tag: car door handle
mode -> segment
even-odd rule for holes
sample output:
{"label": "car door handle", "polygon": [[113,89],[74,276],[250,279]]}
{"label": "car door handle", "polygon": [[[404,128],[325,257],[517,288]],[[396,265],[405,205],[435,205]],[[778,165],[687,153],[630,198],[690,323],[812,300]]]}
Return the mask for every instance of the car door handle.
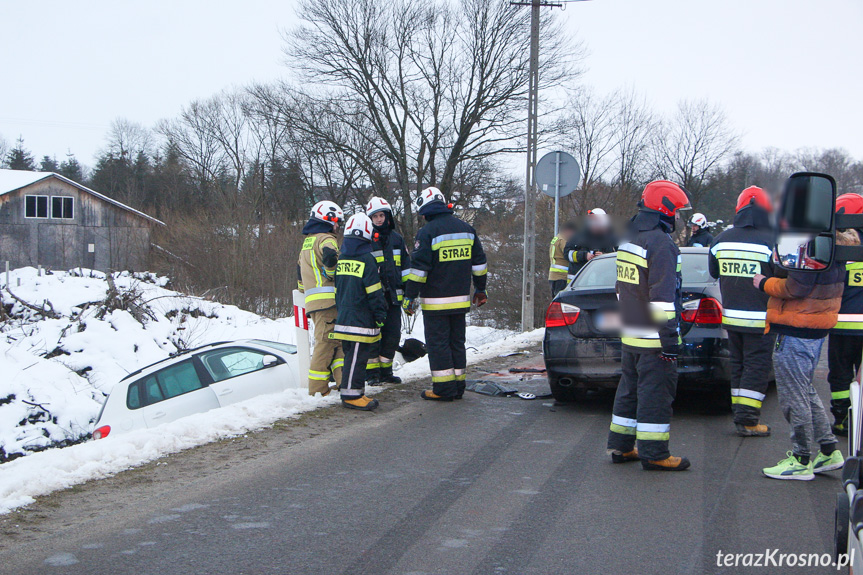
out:
{"label": "car door handle", "polygon": [[152,417],[152,419],[158,419],[163,417],[167,414],[164,412],[156,412]]}
{"label": "car door handle", "polygon": [[218,393],[219,396],[223,396],[232,393],[233,390],[230,388],[226,388],[224,389]]}

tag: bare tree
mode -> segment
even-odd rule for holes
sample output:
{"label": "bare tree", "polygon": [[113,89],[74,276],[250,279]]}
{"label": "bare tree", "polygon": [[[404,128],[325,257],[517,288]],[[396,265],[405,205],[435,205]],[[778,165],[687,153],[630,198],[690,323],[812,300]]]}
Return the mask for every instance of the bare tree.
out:
{"label": "bare tree", "polygon": [[152,133],[149,129],[138,123],[130,121],[124,118],[119,118],[112,121],[107,137],[106,153],[112,154],[116,158],[121,158],[131,163],[135,162],[138,155],[152,156],[155,148],[155,140]]}
{"label": "bare tree", "polygon": [[721,162],[732,154],[738,146],[739,137],[730,126],[721,107],[706,100],[680,101],[676,115],[663,127],[656,145],[657,165],[660,175],[668,179],[672,179],[683,185],[692,196],[692,200],[696,202],[701,199],[707,177],[714,170],[720,166]]}
{"label": "bare tree", "polygon": [[[423,3],[400,0],[384,3],[373,0],[303,0],[298,11],[304,24],[287,34],[286,56],[302,73],[307,84],[317,84],[318,91],[305,90],[307,96],[333,113],[344,126],[367,128],[358,134],[391,165],[388,171],[397,183],[399,202],[410,217],[413,192],[425,185],[435,184],[450,198],[459,164],[517,150],[514,137],[523,130],[522,117],[528,81],[528,13],[512,8],[505,0],[467,0],[457,5],[441,0]],[[546,84],[560,85],[573,76],[572,58],[565,58],[560,28],[549,24],[541,77]],[[339,149],[363,163],[354,146]],[[318,130],[314,122],[305,123],[310,133]],[[379,175],[366,169],[370,180]]]}

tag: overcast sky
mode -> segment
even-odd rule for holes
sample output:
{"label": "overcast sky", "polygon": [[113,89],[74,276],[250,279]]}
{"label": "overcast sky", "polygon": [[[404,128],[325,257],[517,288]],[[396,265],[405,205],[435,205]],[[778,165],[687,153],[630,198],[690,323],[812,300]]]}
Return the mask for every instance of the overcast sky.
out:
{"label": "overcast sky", "polygon": [[[91,167],[111,121],[120,116],[150,126],[160,118],[171,117],[191,99],[208,96],[223,88],[286,76],[282,62],[280,30],[295,25],[294,0],[149,0],[145,2],[94,0],[0,0],[0,134],[10,145],[20,135],[37,158],[47,153],[61,159],[69,149]],[[568,31],[584,41],[589,51],[584,81],[603,92],[629,86],[644,94],[659,111],[672,111],[678,99],[707,97],[723,105],[747,149],[817,147],[843,147],[863,160],[863,33],[863,0],[594,0],[569,4],[563,14]]]}

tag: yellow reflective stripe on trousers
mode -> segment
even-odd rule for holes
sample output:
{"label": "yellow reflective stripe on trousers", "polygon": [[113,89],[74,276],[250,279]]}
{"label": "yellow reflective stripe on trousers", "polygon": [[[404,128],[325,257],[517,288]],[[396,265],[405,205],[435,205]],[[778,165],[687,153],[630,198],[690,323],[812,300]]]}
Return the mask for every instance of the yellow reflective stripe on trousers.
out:
{"label": "yellow reflective stripe on trousers", "polygon": [[664,424],[642,423],[637,423],[636,436],[638,440],[668,441],[670,437],[670,424]]}
{"label": "yellow reflective stripe on trousers", "polygon": [[722,319],[722,324],[725,325],[736,327],[765,328],[766,324],[766,320],[751,320],[735,318],[731,318],[724,315]]}
{"label": "yellow reflective stripe on trousers", "polygon": [[612,415],[612,422],[609,429],[613,432],[625,435],[636,435],[637,420],[628,418],[621,417],[616,415]]}
{"label": "yellow reflective stripe on trousers", "polygon": [[831,392],[831,399],[835,400],[844,399],[850,399],[850,390],[847,390],[843,391]]}
{"label": "yellow reflective stripe on trousers", "polygon": [[863,314],[844,314],[840,313],[838,316],[838,320],[835,329],[859,330],[863,330]]}
{"label": "yellow reflective stripe on trousers", "polygon": [[732,404],[744,405],[760,409],[762,406],[762,402],[751,398],[745,397],[741,397],[731,396]]}
{"label": "yellow reflective stripe on trousers", "polygon": [[435,298],[420,298],[421,308],[424,310],[432,311],[452,309],[459,309],[470,308],[471,303],[469,294],[464,296],[459,296]]}
{"label": "yellow reflective stripe on trousers", "polygon": [[633,347],[638,347],[654,349],[658,349],[662,347],[660,339],[632,337],[622,337],[621,341],[623,345],[627,345]]}

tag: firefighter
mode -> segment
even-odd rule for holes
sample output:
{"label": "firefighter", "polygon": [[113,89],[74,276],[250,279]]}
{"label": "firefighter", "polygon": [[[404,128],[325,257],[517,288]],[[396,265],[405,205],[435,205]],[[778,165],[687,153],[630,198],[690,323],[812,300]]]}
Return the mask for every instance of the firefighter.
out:
{"label": "firefighter", "polygon": [[391,205],[381,197],[372,197],[366,207],[366,214],[374,224],[373,255],[376,259],[386,301],[388,306],[386,320],[381,330],[381,340],[372,346],[366,372],[367,382],[371,385],[379,385],[385,383],[401,383],[401,379],[393,375],[393,358],[400,342],[401,328],[401,303],[404,295],[403,284],[410,270],[410,258],[402,236],[396,231]]}
{"label": "firefighter", "polygon": [[372,412],[380,402],[365,395],[366,367],[372,345],[381,340],[381,328],[385,323],[388,308],[378,269],[378,265],[372,253],[373,227],[371,219],[363,213],[358,213],[348,219],[345,229],[345,236],[335,275],[336,299],[338,314],[334,328],[329,337],[334,341],[341,341],[345,362],[340,388],[342,405],[347,408]]}
{"label": "firefighter", "polygon": [[573,276],[569,275],[569,269],[570,263],[567,258],[565,248],[566,244],[575,233],[575,225],[572,221],[564,224],[562,231],[551,240],[550,253],[550,266],[548,278],[551,289],[552,299],[562,290],[566,287],[567,283]]}
{"label": "firefighter", "polygon": [[309,220],[303,228],[304,239],[298,262],[298,288],[304,292],[306,309],[314,324],[314,349],[311,358],[308,385],[310,395],[321,394],[326,395],[330,392],[329,383],[330,379],[340,383],[343,363],[342,345],[329,337],[337,316],[334,279],[339,253],[337,232],[344,217],[341,207],[330,201],[320,201],[313,206]]}
{"label": "firefighter", "polygon": [[759,273],[769,277],[773,275],[772,253],[774,238],[769,219],[772,206],[769,196],[760,188],[753,186],[744,190],[738,197],[733,227],[719,234],[709,247],[709,273],[719,279],[723,305],[722,323],[727,332],[730,357],[732,407],[737,434],[741,436],[765,437],[770,435],[770,427],[759,422],[761,408],[768,386],[772,364],[772,355],[776,337],[772,334],[765,334],[767,305],[769,296],[753,286],[752,277]]}
{"label": "firefighter", "polygon": [[611,227],[610,219],[605,211],[599,207],[589,211],[585,219],[585,225],[581,232],[572,235],[565,245],[566,257],[570,263],[569,268],[569,276],[573,278],[585,264],[598,255],[615,251],[619,243]]}
{"label": "firefighter", "polygon": [[[828,361],[829,367],[828,380],[831,391],[831,409],[834,419],[833,430],[834,434],[844,436],[848,435],[848,411],[850,407],[850,384],[859,370],[863,353],[863,262],[847,262],[845,284],[838,321],[828,337]],[[863,196],[847,192],[836,199],[836,214],[863,214]]]}
{"label": "firefighter", "polygon": [[[412,268],[407,278],[406,292],[403,306],[409,314],[415,311],[418,296],[423,314],[426,343],[432,375],[433,389],[421,392],[423,400],[450,401],[463,397],[466,375],[466,350],[465,346],[466,314],[473,303],[478,307],[487,303],[486,286],[487,263],[480,240],[472,226],[454,216],[451,206],[437,188],[431,187],[422,191],[415,200],[418,213],[428,221],[418,232],[412,257]],[[471,298],[471,279],[476,289]]]}
{"label": "firefighter", "polygon": [[713,236],[709,233],[709,225],[706,217],[700,213],[693,214],[688,223],[691,228],[691,235],[686,247],[710,247],[714,240]]}
{"label": "firefighter", "polygon": [[681,273],[680,251],[670,236],[679,217],[679,210],[690,208],[686,192],[678,185],[667,181],[659,180],[649,183],[644,189],[638,212],[630,223],[630,241],[621,245],[617,253],[617,284],[622,324],[622,376],[616,393],[607,447],[614,464],[640,460],[645,470],[679,471],[690,467],[688,458],[671,456],[669,452],[670,421],[677,383],[677,359],[679,351],[679,328]]}

